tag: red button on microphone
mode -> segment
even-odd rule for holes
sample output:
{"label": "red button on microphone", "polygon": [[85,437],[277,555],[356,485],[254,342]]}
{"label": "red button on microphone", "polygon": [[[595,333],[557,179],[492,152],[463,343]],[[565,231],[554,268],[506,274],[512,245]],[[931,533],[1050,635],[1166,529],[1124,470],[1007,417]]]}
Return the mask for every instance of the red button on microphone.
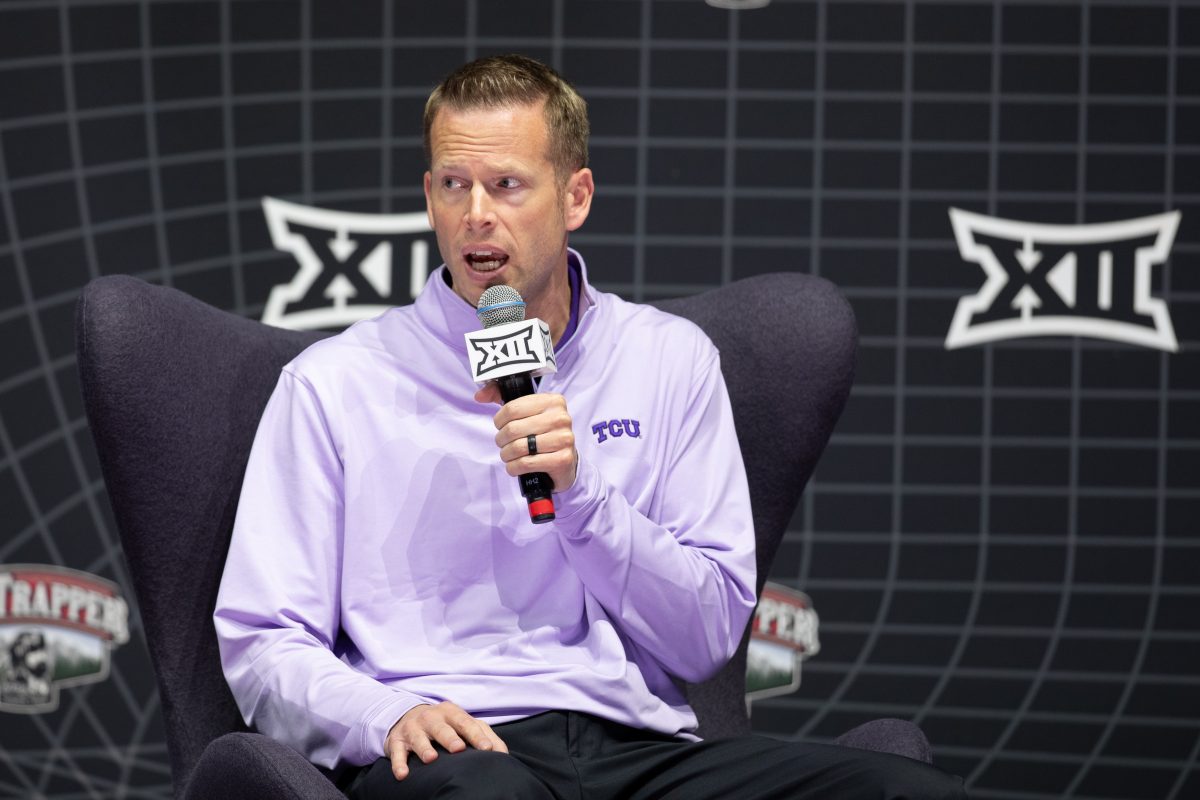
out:
{"label": "red button on microphone", "polygon": [[548,498],[544,499],[540,499],[529,502],[528,506],[531,519],[534,523],[541,523],[551,521],[555,519],[555,510],[553,501]]}

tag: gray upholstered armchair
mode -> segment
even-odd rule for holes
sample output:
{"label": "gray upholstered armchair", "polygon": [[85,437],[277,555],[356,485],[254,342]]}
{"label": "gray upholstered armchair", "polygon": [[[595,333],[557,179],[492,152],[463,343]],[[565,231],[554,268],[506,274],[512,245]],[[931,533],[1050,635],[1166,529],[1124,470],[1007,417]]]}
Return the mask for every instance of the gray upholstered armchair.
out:
{"label": "gray upholstered armchair", "polygon": [[[221,672],[211,616],[232,527],[242,477],[258,421],[282,366],[323,334],[286,331],[220,311],[182,293],[123,275],[94,280],[84,291],[77,312],[77,348],[86,408],[134,583],[162,701],[175,788],[179,797],[340,798],[333,784],[299,754],[245,728]],[[661,302],[660,307],[699,323],[720,349],[750,483],[758,542],[759,590],[802,491],[842,409],[851,385],[856,337],[853,313],[836,289],[824,280],[795,273],[747,279],[701,295]],[[736,656],[714,679],[688,689],[705,737],[749,732],[744,693],[746,641]],[[862,725],[842,738],[846,744],[929,760],[928,744],[916,727],[895,720]],[[786,376],[777,369],[781,357],[789,366]]]}

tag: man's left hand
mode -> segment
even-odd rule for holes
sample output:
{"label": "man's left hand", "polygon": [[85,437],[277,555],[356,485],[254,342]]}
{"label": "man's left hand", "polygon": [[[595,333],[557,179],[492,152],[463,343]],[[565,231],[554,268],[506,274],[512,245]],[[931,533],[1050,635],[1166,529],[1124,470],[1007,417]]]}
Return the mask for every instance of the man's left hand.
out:
{"label": "man's left hand", "polygon": [[[503,405],[493,420],[498,431],[495,440],[508,473],[513,476],[534,472],[546,472],[554,483],[554,492],[564,492],[572,486],[576,478],[578,459],[571,418],[567,410],[566,401],[562,394],[537,393],[517,398]],[[498,387],[493,383],[489,383],[475,394],[476,402],[503,403]],[[530,455],[528,441],[530,434],[536,437],[537,455]]]}

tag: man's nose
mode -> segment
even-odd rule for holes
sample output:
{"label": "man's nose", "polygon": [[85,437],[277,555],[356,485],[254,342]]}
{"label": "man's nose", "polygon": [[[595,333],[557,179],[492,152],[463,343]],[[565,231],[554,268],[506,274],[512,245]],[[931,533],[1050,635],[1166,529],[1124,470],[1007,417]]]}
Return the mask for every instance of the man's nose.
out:
{"label": "man's nose", "polygon": [[474,229],[487,228],[494,224],[494,214],[492,204],[492,199],[486,189],[481,183],[477,182],[472,188],[466,214],[466,223],[468,227]]}

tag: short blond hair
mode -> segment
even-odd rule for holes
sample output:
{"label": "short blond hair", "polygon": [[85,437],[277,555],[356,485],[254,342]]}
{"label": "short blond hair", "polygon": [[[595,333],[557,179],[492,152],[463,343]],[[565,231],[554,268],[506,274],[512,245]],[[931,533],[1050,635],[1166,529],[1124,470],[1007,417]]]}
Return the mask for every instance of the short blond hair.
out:
{"label": "short blond hair", "polygon": [[431,130],[437,114],[443,107],[462,110],[530,105],[545,100],[544,114],[549,136],[549,157],[559,177],[563,180],[588,164],[588,148],[589,126],[586,103],[570,84],[549,66],[526,56],[509,54],[478,59],[459,68],[446,77],[432,92],[426,103],[423,122],[423,142],[427,165],[432,163]]}

